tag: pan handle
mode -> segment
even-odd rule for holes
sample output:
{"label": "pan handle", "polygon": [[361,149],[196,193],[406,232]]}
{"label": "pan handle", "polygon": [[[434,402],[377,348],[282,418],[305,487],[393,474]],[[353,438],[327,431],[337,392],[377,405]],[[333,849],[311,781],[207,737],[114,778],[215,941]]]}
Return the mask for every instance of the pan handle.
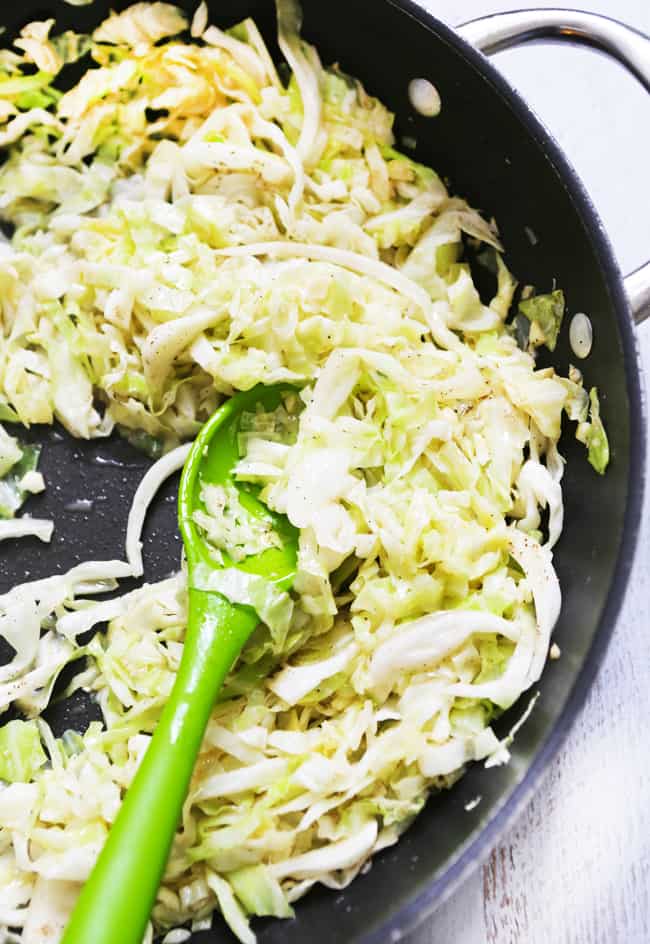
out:
{"label": "pan handle", "polygon": [[[487,55],[530,41],[545,39],[567,40],[593,46],[617,59],[650,91],[650,37],[614,19],[583,11],[552,8],[554,9],[528,9],[491,15],[472,20],[455,28],[460,36]],[[634,319],[638,324],[650,316],[650,261],[625,277],[625,285]]]}

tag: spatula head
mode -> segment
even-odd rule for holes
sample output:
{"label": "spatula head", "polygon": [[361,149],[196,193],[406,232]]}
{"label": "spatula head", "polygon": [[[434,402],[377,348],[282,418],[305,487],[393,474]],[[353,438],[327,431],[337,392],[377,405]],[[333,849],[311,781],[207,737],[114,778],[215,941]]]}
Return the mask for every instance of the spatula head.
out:
{"label": "spatula head", "polygon": [[[270,511],[257,497],[259,489],[246,483],[239,483],[233,479],[234,469],[240,458],[238,436],[242,413],[254,411],[259,404],[266,411],[273,411],[281,404],[283,395],[295,389],[287,385],[258,386],[251,390],[237,394],[224,403],[203,427],[196,439],[184,467],[179,492],[179,524],[190,572],[199,562],[215,568],[235,566],[246,572],[258,574],[275,583],[282,589],[289,589],[295,575],[298,543],[298,533],[285,516]],[[223,563],[218,562],[193,519],[194,511],[205,510],[200,492],[205,485],[235,486],[243,511],[252,517],[269,521],[281,541],[281,546],[268,548],[259,554],[250,556],[239,562],[232,561],[224,552]]]}

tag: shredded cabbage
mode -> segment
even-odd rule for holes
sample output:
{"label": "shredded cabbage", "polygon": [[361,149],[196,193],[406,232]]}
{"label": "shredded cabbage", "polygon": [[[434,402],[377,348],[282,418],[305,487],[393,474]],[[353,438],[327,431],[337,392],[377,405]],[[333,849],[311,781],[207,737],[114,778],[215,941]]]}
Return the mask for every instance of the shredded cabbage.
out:
{"label": "shredded cabbage", "polygon": [[529,343],[534,347],[544,343],[550,351],[554,351],[556,346],[563,319],[565,308],[564,293],[559,289],[545,295],[533,295],[519,302],[519,311],[530,323]]}
{"label": "shredded cabbage", "polygon": [[589,419],[580,423],[577,432],[577,438],[587,446],[589,462],[600,475],[604,474],[609,463],[610,455],[608,438],[600,414],[600,404],[597,389],[593,387],[589,393]]}
{"label": "shredded cabbage", "polygon": [[275,645],[281,649],[290,626],[293,608],[293,604],[288,594],[280,590],[270,581],[258,575],[249,573],[234,567],[215,569],[206,565],[199,564],[194,567],[191,587],[200,590],[217,592],[233,603],[249,606],[255,610],[259,618],[269,630]]}
{"label": "shredded cabbage", "polygon": [[[117,431],[159,458],[143,478],[128,519],[125,561],[89,561],[64,574],[17,586],[0,597],[0,634],[14,654],[0,669],[0,713],[12,707],[24,715],[0,728],[0,932],[9,940],[43,942],[43,926],[59,935],[108,833],[170,693],[182,654],[187,612],[187,573],[116,595],[119,580],[144,574],[141,535],[147,509],[161,483],[184,463],[191,439],[225,396],[261,383],[289,382],[296,388],[275,411],[243,414],[237,437],[236,487],[203,486],[196,522],[224,567],[196,569],[193,585],[255,609],[260,620],[212,712],[147,938],[162,932],[170,944],[207,925],[218,910],[241,942],[254,942],[251,916],[291,917],[293,903],[316,882],[342,889],[377,851],[397,841],[434,790],[450,787],[470,762],[506,763],[511,735],[500,741],[491,725],[542,673],[562,598],[551,555],[563,528],[561,427],[566,412],[599,474],[610,457],[597,394],[572,367],[568,379],[535,364],[535,347],[556,345],[565,303],[560,290],[520,300],[495,226],[447,189],[435,172],[395,150],[391,113],[353,78],[322,64],[315,49],[302,40],[296,0],[277,0],[280,48],[292,75],[284,85],[255,24],[248,19],[225,32],[210,24],[202,3],[191,21],[170,3],[139,3],[110,15],[91,35],[57,34],[52,20],[29,24],[0,59],[0,219],[12,235],[0,240],[0,420],[26,425],[58,422],[74,437],[95,438]],[[0,539],[28,532],[49,540],[52,523],[13,516],[27,494],[41,489],[36,451],[0,429]],[[286,515],[299,532],[297,576],[289,593],[239,567],[248,557],[278,543],[269,519],[240,514],[239,487],[254,489],[268,509]],[[66,694],[83,687],[100,705],[104,722],[56,738],[41,716],[65,667]],[[465,247],[481,243],[495,280],[492,298],[479,294]],[[88,65],[77,85],[59,89],[61,69],[82,59]],[[529,323],[525,350],[518,345],[512,303]]]}
{"label": "shredded cabbage", "polygon": [[4,725],[0,730],[0,779],[9,783],[31,781],[36,773],[47,761],[47,757],[43,749],[40,736],[36,722],[30,721],[13,720]]}
{"label": "shredded cabbage", "polygon": [[29,495],[41,492],[45,487],[43,476],[37,470],[41,447],[20,443],[8,433],[0,423],[0,541],[27,536],[34,536],[47,543],[51,538],[53,530],[53,522],[45,520],[32,518],[26,515],[19,519],[13,518]]}
{"label": "shredded cabbage", "polygon": [[240,562],[248,556],[261,553],[268,548],[281,546],[281,540],[275,532],[270,517],[255,517],[242,509],[238,489],[232,485],[223,486],[206,484],[201,487],[200,498],[205,510],[198,510],[194,512],[193,518],[205,540],[214,548],[213,554],[218,562],[223,562],[223,550],[234,562]]}

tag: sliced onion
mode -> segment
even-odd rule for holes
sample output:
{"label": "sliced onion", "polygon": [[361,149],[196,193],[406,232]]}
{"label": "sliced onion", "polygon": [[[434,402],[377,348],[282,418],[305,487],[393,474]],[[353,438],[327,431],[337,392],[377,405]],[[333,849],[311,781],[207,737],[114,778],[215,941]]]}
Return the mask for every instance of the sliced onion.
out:
{"label": "sliced onion", "polygon": [[573,317],[570,323],[569,335],[571,350],[577,358],[584,359],[590,354],[593,342],[593,328],[590,318],[582,312],[578,312]]}
{"label": "sliced onion", "polygon": [[425,117],[435,117],[441,112],[441,99],[438,90],[429,80],[422,78],[414,78],[409,84],[408,89],[409,99],[412,106],[419,114]]}

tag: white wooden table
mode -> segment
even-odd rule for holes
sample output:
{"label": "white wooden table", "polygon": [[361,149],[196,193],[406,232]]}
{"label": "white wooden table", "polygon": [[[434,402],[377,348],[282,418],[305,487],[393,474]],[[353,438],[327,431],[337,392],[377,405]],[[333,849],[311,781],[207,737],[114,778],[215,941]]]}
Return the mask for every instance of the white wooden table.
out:
{"label": "white wooden table", "polygon": [[[647,493],[639,550],[624,609],[598,678],[585,707],[535,799],[498,846],[483,869],[475,873],[428,921],[409,937],[409,944],[649,944],[650,940],[650,546],[650,497]],[[525,96],[567,152],[591,194],[609,232],[623,271],[631,270],[650,256],[650,97],[618,65],[590,50],[554,45],[534,45],[495,56],[495,63]],[[650,0],[541,0],[422,0],[431,12],[452,25],[486,13],[531,6],[577,6],[619,18],[650,34]],[[646,379],[650,385],[650,321],[639,332]]]}

